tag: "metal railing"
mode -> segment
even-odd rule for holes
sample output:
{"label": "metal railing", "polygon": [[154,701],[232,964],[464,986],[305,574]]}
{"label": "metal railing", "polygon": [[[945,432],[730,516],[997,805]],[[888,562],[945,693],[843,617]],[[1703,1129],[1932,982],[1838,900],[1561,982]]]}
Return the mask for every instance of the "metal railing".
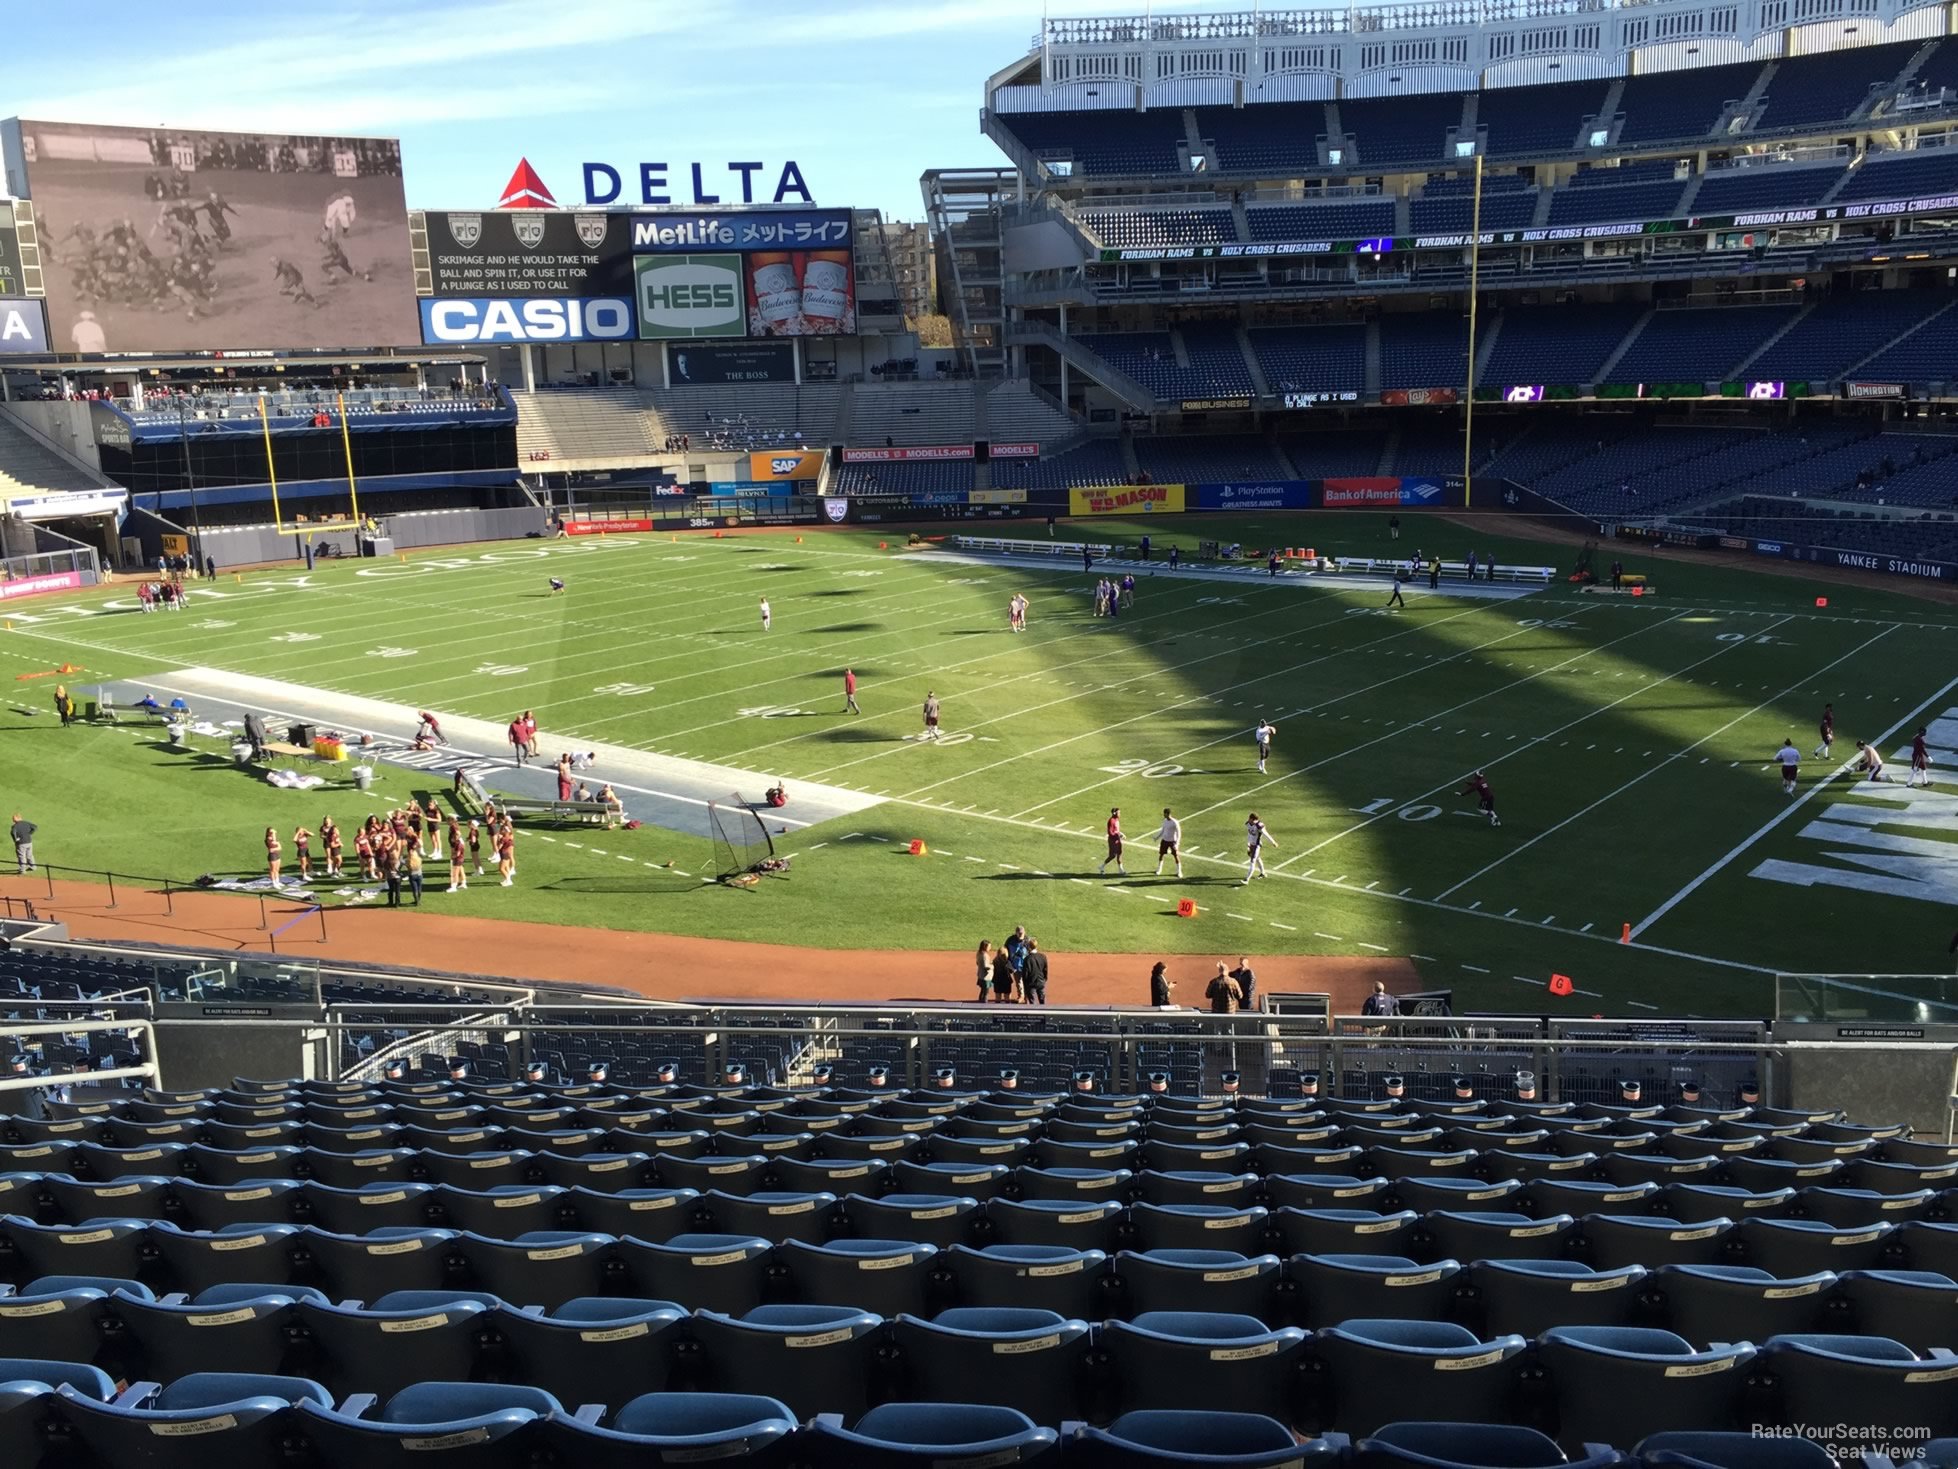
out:
{"label": "metal railing", "polygon": [[[148,1018],[119,1018],[27,1023],[0,1022],[0,1040],[27,1037],[61,1037],[111,1031],[141,1040],[137,1053],[148,1058],[134,1067],[19,1074],[0,1073],[0,1092],[15,1091],[141,1079],[160,1089],[162,1080],[154,1027]],[[29,1045],[21,1051],[36,1049]]]}

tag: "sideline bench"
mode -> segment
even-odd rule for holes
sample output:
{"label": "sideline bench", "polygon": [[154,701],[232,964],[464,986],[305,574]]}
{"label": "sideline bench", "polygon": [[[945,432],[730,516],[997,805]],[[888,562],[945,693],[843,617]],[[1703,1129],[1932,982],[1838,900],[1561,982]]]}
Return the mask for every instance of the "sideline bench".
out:
{"label": "sideline bench", "polygon": [[552,799],[531,799],[511,797],[497,801],[498,810],[509,813],[513,818],[524,816],[542,816],[554,821],[606,825],[615,813],[622,822],[625,818],[623,811],[616,811],[603,802],[560,801]]}
{"label": "sideline bench", "polygon": [[1109,558],[1117,548],[1111,544],[1087,543],[1008,538],[985,538],[959,535],[952,538],[957,549],[1003,553],[1015,553],[1056,557],[1079,557],[1085,549],[1098,560]]}
{"label": "sideline bench", "polygon": [[106,697],[92,700],[81,700],[83,718],[106,718],[112,725],[121,723],[121,716],[127,715],[143,719],[149,722],[161,724],[177,719],[188,721],[191,716],[187,710],[173,710],[164,705],[135,702],[117,702]]}
{"label": "sideline bench", "polygon": [[[1465,561],[1443,561],[1440,566],[1443,579],[1505,582],[1513,584],[1549,585],[1557,575],[1554,567],[1496,565],[1492,577],[1487,563],[1478,563],[1472,579]],[[1426,564],[1410,570],[1408,558],[1342,557],[1335,558],[1335,564],[1340,571],[1353,571],[1391,575],[1398,570],[1408,570],[1410,584],[1418,584],[1428,576]]]}

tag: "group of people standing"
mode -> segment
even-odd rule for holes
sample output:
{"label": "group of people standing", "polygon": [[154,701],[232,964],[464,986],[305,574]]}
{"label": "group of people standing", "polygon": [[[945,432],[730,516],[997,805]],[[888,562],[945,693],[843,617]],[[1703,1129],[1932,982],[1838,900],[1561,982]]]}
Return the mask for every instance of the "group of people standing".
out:
{"label": "group of people standing", "polygon": [[[509,816],[487,806],[483,820],[469,819],[465,827],[457,816],[444,816],[431,798],[425,806],[414,801],[383,816],[370,814],[357,829],[353,843],[361,881],[386,883],[389,907],[400,907],[404,886],[419,907],[424,889],[424,860],[438,857],[437,834],[444,838],[449,867],[448,893],[466,890],[472,864],[476,877],[484,874],[483,849],[486,837],[497,864],[502,886],[514,886],[514,827]],[[323,876],[328,879],[345,879],[343,834],[330,815],[321,818],[317,833],[301,824],[291,834],[292,857],[300,882],[313,876],[313,845],[316,835],[323,855]],[[276,827],[267,826],[264,837],[268,877],[275,887],[282,886],[286,848]]]}
{"label": "group of people standing", "polygon": [[1045,1005],[1047,1001],[1048,962],[1037,941],[1027,934],[1024,925],[1016,925],[1014,932],[996,947],[990,940],[980,940],[975,956],[978,1002],[1019,1003]]}
{"label": "group of people standing", "polygon": [[1099,580],[1094,592],[1094,617],[1117,617],[1120,611],[1134,607],[1135,577],[1131,574],[1125,574],[1119,581],[1109,578]]}
{"label": "group of people standing", "polygon": [[507,730],[507,737],[515,755],[515,763],[521,765],[537,757],[538,727],[533,711],[526,709],[522,714],[511,721]]}

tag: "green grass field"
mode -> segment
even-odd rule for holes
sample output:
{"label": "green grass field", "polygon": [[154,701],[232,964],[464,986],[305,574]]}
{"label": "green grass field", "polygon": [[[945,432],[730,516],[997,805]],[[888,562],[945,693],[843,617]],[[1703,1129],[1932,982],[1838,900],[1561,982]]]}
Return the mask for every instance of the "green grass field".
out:
{"label": "green grass field", "polygon": [[[1811,760],[1793,801],[1767,762],[1786,734],[1809,752],[1823,701],[1837,707],[1836,768],[1863,736],[1894,752],[1951,703],[1958,611],[1879,591],[1626,555],[1657,589],[1641,601],[1553,590],[1502,603],[1410,590],[1406,612],[1385,613],[1380,591],[1143,575],[1135,609],[1115,622],[1092,619],[1078,561],[1036,571],[907,552],[891,530],[559,542],[226,580],[181,614],[140,616],[108,592],[11,609],[0,664],[14,676],[75,662],[71,688],[195,665],[503,722],[525,706],[538,710],[546,752],[600,742],[880,795],[874,809],[786,836],[794,877],[748,894],[700,884],[708,842],[660,830],[522,839],[519,889],[434,896],[442,911],[833,946],[958,948],[1024,921],[1054,950],[1412,954],[1426,979],[1492,1008],[1534,1008],[1552,972],[1572,976],[1581,1013],[1643,1007],[1708,1015],[1761,1012],[1775,971],[1942,972],[1958,880],[1951,795],[1884,789],[1870,800]],[[371,798],[345,787],[299,796],[130,728],[59,729],[49,709],[52,679],[13,682],[0,801],[37,819],[44,861],[177,877],[256,868],[264,825],[347,821],[440,781],[393,770]],[[1060,535],[1194,546],[1203,537],[1384,554],[1380,516],[1078,523]],[[1411,516],[1405,543],[1567,566],[1573,548],[1512,541]],[[1244,817],[1256,808],[1272,830],[1271,880],[1242,888]],[[1184,819],[1187,879],[1151,877],[1162,807]],[[1130,843],[1127,880],[1098,877],[1104,818],[1119,804]],[[1492,829],[1459,792],[1474,767],[1488,772],[1504,822]],[[947,742],[914,740],[927,687],[944,700]],[[1269,773],[1257,773],[1249,731],[1262,713],[1280,729]],[[1004,605],[1015,589],[1032,597],[1030,631],[1009,634]],[[841,715],[844,665],[860,677],[862,717]],[[1932,744],[1958,747],[1958,709]],[[764,636],[755,605],[765,593],[776,621]],[[1172,916],[1182,896],[1202,907],[1194,922]]]}

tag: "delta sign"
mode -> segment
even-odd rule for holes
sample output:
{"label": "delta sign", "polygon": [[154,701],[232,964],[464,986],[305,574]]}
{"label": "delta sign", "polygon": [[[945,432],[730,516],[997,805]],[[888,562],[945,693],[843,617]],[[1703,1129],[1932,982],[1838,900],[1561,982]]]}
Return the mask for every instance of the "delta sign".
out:
{"label": "delta sign", "polygon": [[[787,160],[777,167],[758,161],[735,161],[722,164],[642,162],[623,167],[599,161],[581,163],[586,205],[625,205],[663,206],[678,203],[697,206],[795,202],[812,206],[814,200],[797,162]],[[526,159],[522,159],[503,192],[498,208],[557,208],[557,200]],[[677,175],[691,184],[690,197],[676,198],[668,176]],[[626,179],[631,178],[636,197],[627,197]]]}

